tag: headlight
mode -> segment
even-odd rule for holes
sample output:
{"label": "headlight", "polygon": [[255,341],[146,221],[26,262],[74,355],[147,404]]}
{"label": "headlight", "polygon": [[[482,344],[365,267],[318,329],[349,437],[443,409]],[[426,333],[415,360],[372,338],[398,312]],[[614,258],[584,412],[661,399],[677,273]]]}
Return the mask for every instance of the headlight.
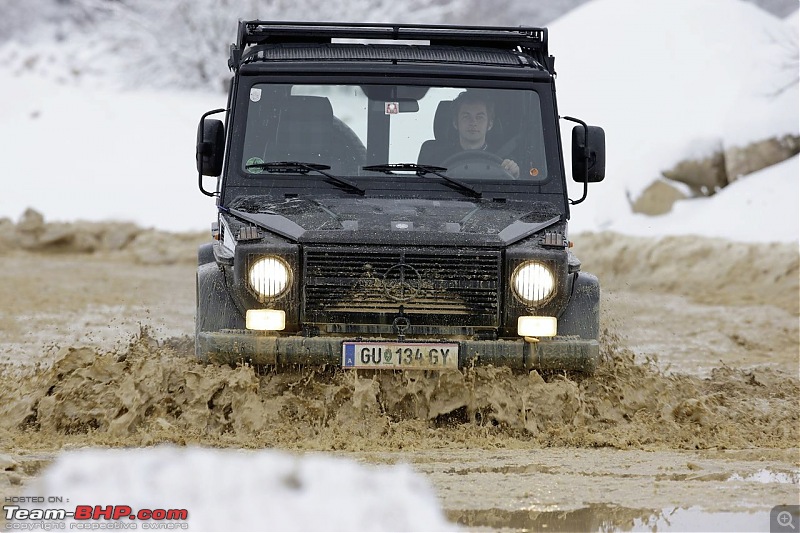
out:
{"label": "headlight", "polygon": [[276,257],[265,257],[254,261],[250,267],[248,278],[250,285],[255,292],[263,297],[274,297],[279,295],[285,291],[288,286],[290,278],[290,273],[289,266],[282,260]]}
{"label": "headlight", "polygon": [[540,262],[530,261],[522,264],[515,270],[512,276],[512,285],[517,296],[525,302],[534,304],[542,302],[552,294],[555,288],[555,280],[553,275],[549,268]]}

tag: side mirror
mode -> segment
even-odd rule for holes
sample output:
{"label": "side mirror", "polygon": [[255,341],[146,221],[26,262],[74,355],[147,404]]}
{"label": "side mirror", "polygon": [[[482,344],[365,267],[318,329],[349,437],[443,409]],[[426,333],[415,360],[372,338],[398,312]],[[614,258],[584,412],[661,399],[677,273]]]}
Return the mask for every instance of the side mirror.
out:
{"label": "side mirror", "polygon": [[214,119],[208,119],[204,116],[200,121],[197,133],[196,162],[198,172],[202,175],[219,177],[222,171],[224,151],[225,133],[223,124],[220,120]]}
{"label": "side mirror", "polygon": [[586,180],[590,182],[599,182],[603,180],[605,175],[605,134],[603,128],[596,126],[586,126],[586,135],[583,125],[575,125],[572,131],[572,175],[574,181],[582,183]]}

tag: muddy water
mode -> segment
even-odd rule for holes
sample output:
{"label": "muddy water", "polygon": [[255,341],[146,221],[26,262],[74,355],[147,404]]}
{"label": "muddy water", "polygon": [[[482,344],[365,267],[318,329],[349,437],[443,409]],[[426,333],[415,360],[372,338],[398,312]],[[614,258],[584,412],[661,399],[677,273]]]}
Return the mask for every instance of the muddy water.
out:
{"label": "muddy water", "polygon": [[205,367],[191,360],[194,269],[191,257],[166,264],[145,264],[127,251],[91,255],[17,252],[0,258],[5,274],[0,280],[0,454],[0,494],[19,494],[60,449],[87,446],[147,446],[164,442],[229,447],[327,451],[377,463],[410,462],[432,480],[451,519],[475,529],[694,529],[681,524],[722,524],[722,528],[767,529],[770,506],[799,502],[800,384],[798,377],[798,266],[796,246],[737,245],[694,239],[673,239],[659,243],[605,234],[579,236],[577,250],[585,269],[597,273],[604,282],[603,363],[595,376],[514,374],[504,369],[483,368],[458,372],[352,373],[320,368],[261,373],[252,368]]}
{"label": "muddy water", "polygon": [[450,443],[463,448],[512,442],[533,447],[571,446],[586,447],[698,449],[717,448],[788,448],[800,441],[797,418],[798,378],[766,367],[747,370],[725,367],[713,370],[709,379],[683,374],[662,374],[655,366],[636,364],[633,355],[608,334],[603,338],[605,363],[593,377],[512,373],[502,368],[479,368],[462,371],[389,373],[374,371],[345,372],[322,369],[296,369],[260,374],[253,368],[204,366],[191,359],[189,338],[155,340],[145,329],[123,350],[104,352],[87,347],[61,349],[51,367],[24,377],[4,375],[1,415],[3,428],[24,430],[22,435],[53,442],[90,434],[96,441],[114,444],[118,438],[139,446],[160,441],[354,451],[427,449],[432,445]]}

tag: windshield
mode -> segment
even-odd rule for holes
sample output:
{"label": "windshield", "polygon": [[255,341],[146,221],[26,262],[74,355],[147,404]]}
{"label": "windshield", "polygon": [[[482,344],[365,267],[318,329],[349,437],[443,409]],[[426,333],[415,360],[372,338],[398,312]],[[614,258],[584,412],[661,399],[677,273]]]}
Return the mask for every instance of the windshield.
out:
{"label": "windshield", "polygon": [[387,174],[363,168],[372,165],[415,163],[445,168],[448,176],[469,180],[498,180],[509,179],[542,182],[548,177],[539,96],[534,90],[486,89],[392,85],[299,85],[261,83],[250,88],[245,139],[240,170],[254,179],[269,171],[264,163],[290,161],[330,166],[330,174],[342,176],[382,176]]}

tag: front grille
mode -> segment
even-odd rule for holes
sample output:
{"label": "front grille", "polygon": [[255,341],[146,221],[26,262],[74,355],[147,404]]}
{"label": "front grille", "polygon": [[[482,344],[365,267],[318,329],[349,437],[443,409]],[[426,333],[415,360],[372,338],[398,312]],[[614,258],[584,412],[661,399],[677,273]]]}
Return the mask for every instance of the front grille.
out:
{"label": "front grille", "polygon": [[356,247],[327,248],[306,248],[304,255],[304,321],[314,323],[389,324],[402,312],[414,326],[495,327],[499,325],[499,294],[501,266],[500,251],[475,250],[374,248]]}

